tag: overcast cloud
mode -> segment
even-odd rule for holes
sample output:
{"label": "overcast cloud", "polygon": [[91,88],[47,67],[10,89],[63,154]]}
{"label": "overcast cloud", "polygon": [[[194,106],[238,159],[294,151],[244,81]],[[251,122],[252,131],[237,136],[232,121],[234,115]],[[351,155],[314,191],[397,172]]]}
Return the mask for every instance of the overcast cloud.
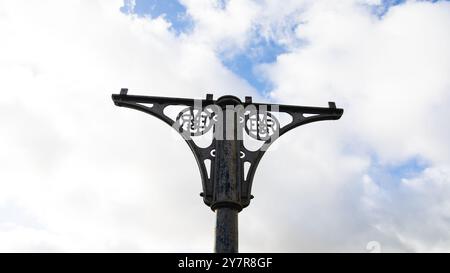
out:
{"label": "overcast cloud", "polygon": [[[350,251],[365,252],[369,242],[378,241],[382,251],[450,251],[450,76],[450,2],[410,1],[393,5],[391,1],[333,0],[263,1],[232,1],[182,0],[185,28],[178,28],[168,15],[144,16],[136,11],[135,1],[88,0],[46,1],[0,0],[0,178],[0,251],[213,251],[214,213],[202,202],[200,176],[193,156],[181,137],[161,121],[139,112],[114,106],[109,96],[126,86],[134,94],[203,98],[208,93],[255,97],[254,101],[323,106],[330,100],[346,110],[342,119],[303,126],[283,136],[261,161],[254,180],[254,200],[240,215],[240,252]],[[251,71],[256,76],[249,78],[233,69],[233,63],[248,55],[256,56]],[[269,41],[280,49],[269,62],[263,58]],[[255,82],[263,83],[267,90],[261,91]]]}

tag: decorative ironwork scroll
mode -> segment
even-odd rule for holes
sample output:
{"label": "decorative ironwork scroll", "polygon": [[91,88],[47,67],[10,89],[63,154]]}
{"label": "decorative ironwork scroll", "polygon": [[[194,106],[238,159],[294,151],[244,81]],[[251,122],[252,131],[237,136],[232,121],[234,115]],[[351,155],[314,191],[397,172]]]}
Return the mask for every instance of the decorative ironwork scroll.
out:
{"label": "decorative ironwork scroll", "polygon": [[[328,107],[316,107],[253,103],[251,97],[246,97],[244,102],[233,96],[224,96],[214,101],[210,93],[202,100],[146,96],[128,95],[126,89],[122,89],[120,94],[113,94],[112,99],[116,105],[141,111],[156,117],[163,121],[181,134],[192,151],[198,164],[202,180],[203,191],[201,195],[205,203],[213,209],[225,202],[234,206],[239,211],[248,206],[252,197],[251,192],[253,180],[258,164],[269,146],[280,136],[297,127],[308,123],[325,120],[337,120],[343,115],[343,109],[337,108],[334,102],[329,102]],[[230,175],[238,175],[237,195],[224,200],[217,192],[217,175],[224,175],[216,173],[222,162],[216,162],[216,148],[224,149],[224,144],[232,146],[237,167]],[[204,135],[212,130],[213,131],[211,143],[208,147],[200,147],[194,142],[193,138]],[[247,149],[244,144],[243,138],[244,134],[254,139],[262,142],[261,147],[254,151]],[[164,109],[169,106],[185,106],[174,119],[165,114]],[[290,115],[293,119],[287,124],[281,125],[274,113],[284,113]],[[249,165],[247,173],[244,169],[245,164]]]}

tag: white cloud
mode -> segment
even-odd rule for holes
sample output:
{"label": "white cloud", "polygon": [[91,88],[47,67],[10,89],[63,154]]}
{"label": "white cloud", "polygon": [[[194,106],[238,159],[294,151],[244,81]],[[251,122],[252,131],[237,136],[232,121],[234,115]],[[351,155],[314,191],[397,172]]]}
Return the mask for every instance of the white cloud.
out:
{"label": "white cloud", "polygon": [[[382,164],[400,164],[413,158],[418,157],[427,162],[435,172],[442,172],[443,178],[448,173],[443,171],[450,165],[448,137],[450,129],[446,120],[448,115],[450,82],[448,75],[450,68],[449,41],[446,28],[450,22],[450,3],[411,2],[392,8],[380,19],[359,5],[318,1],[302,15],[307,23],[297,28],[297,36],[306,42],[295,51],[280,56],[275,64],[264,66],[265,71],[276,87],[271,94],[276,100],[315,105],[332,99],[345,108],[345,114],[337,124],[330,124],[328,130],[340,130],[329,142],[342,149],[338,154],[322,153],[321,156],[330,156],[336,164],[330,163],[332,169],[337,165],[341,168],[343,158],[351,154],[360,157],[369,156],[374,157]],[[347,229],[358,228],[362,230],[348,234],[348,241],[358,239],[359,233],[368,243],[375,236],[388,251],[425,251],[448,250],[450,239],[446,230],[432,226],[448,224],[448,206],[441,206],[444,200],[435,199],[450,188],[448,179],[427,177],[430,169],[426,169],[417,179],[423,179],[424,188],[416,191],[407,184],[385,186],[387,181],[378,181],[381,177],[374,177],[374,185],[378,185],[384,198],[380,199],[372,192],[359,192],[363,176],[353,178],[350,189],[358,192],[347,192],[348,188],[337,186],[332,194],[346,193],[345,203],[355,201],[354,208],[339,218],[353,214],[353,219],[366,218],[360,223],[341,223],[339,227]],[[371,167],[354,165],[354,171],[367,172],[366,179]],[[318,245],[327,239],[318,238],[310,245]],[[315,133],[311,128],[303,128],[302,134]],[[428,225],[415,215],[426,215]],[[323,186],[312,196],[320,196],[324,190]],[[346,249],[340,241],[335,249]],[[329,210],[330,216],[343,210]],[[442,211],[434,212],[433,207],[442,207]],[[432,198],[424,197],[426,186],[431,188],[425,192]],[[350,243],[349,248],[355,250],[356,243]],[[341,177],[336,169],[329,172]],[[439,240],[431,238],[429,234],[436,234]],[[325,220],[319,220],[314,223],[319,226]],[[371,206],[379,207],[376,212],[371,210]],[[331,241],[324,249],[332,247]],[[422,231],[410,232],[414,228]],[[348,176],[342,176],[347,180],[352,178]],[[365,202],[357,202],[358,197]],[[345,231],[338,236],[345,236]]]}
{"label": "white cloud", "polygon": [[[147,20],[129,17],[119,12],[121,1],[50,1],[31,4],[26,1],[2,1],[0,35],[3,41],[0,56],[0,72],[3,89],[0,100],[1,122],[0,146],[1,176],[0,206],[12,206],[30,220],[18,222],[14,214],[2,218],[1,249],[35,250],[99,250],[108,248],[147,250],[209,250],[213,214],[205,208],[199,196],[201,186],[194,161],[187,147],[180,138],[167,138],[171,130],[149,116],[115,107],[110,98],[111,93],[117,93],[121,87],[129,87],[131,92],[144,94],[189,97],[203,97],[205,93],[220,89],[216,94],[243,90],[251,94],[252,90],[245,82],[225,69],[209,48],[176,37],[168,31],[168,24],[161,19]],[[174,156],[178,163],[172,164]]]}
{"label": "white cloud", "polygon": [[[173,137],[172,129],[141,113],[114,107],[109,94],[127,86],[131,93],[199,98],[214,90],[216,96],[227,93],[258,96],[246,82],[226,69],[215,54],[220,50],[242,50],[257,31],[288,46],[291,51],[278,57],[277,62],[259,67],[276,86],[271,94],[275,100],[291,104],[324,105],[330,99],[346,109],[342,120],[304,126],[280,138],[279,145],[262,160],[254,182],[255,200],[240,215],[241,251],[366,251],[367,242],[379,240],[383,251],[432,251],[449,249],[450,235],[447,230],[450,155],[448,122],[450,57],[447,30],[450,19],[450,3],[410,2],[390,9],[382,18],[372,15],[366,5],[375,1],[288,1],[284,6],[272,1],[231,1],[224,10],[204,1],[183,1],[196,24],[193,32],[177,36],[168,30],[170,24],[161,17],[153,20],[128,16],[119,12],[122,1],[41,1],[37,3],[16,0],[0,2],[0,74],[3,89],[0,102],[0,250],[69,251],[133,250],[152,251],[208,251],[212,249],[214,216],[198,196],[201,188],[197,167],[189,150],[180,138]],[[382,164],[397,164],[418,156],[429,166],[419,174],[388,185],[371,173],[374,155]],[[287,29],[297,25],[294,38]]]}

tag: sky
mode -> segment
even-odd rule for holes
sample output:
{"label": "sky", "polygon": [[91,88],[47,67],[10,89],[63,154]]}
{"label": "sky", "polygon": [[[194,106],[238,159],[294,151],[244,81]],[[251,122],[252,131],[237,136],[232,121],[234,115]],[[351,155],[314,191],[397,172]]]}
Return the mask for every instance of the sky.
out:
{"label": "sky", "polygon": [[450,90],[450,35],[450,1],[309,0],[265,1],[173,0],[169,1],[137,0],[88,0],[46,1],[0,0],[0,80],[2,87],[0,102],[0,251],[66,252],[75,251],[209,252],[213,250],[214,214],[202,201],[200,176],[194,158],[184,140],[159,120],[139,112],[114,106],[110,96],[126,86],[131,94],[202,98],[209,92],[217,98],[222,95],[253,96],[254,101],[301,105],[324,106],[330,101],[345,109],[342,119],[305,125],[282,136],[263,158],[254,178],[252,203],[239,214],[239,247],[241,252],[370,252],[375,247],[383,252],[425,252],[450,251]]}

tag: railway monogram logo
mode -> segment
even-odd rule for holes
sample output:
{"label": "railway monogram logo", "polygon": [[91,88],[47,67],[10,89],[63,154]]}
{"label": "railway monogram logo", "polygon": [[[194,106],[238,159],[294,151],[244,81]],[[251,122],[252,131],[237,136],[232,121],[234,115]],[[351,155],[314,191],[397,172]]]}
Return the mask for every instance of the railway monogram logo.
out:
{"label": "railway monogram logo", "polygon": [[[239,107],[223,110],[219,107],[210,106],[203,108],[200,106],[186,108],[179,113],[174,124],[175,129],[181,133],[188,139],[193,136],[200,136],[205,134],[216,125],[216,130],[220,130],[223,128],[222,119],[222,115],[227,115],[229,111],[231,118],[235,113],[239,121],[236,126],[239,128],[244,129],[249,136],[260,141],[267,141],[271,139],[277,139],[280,127],[280,123],[276,117],[264,109],[259,109],[257,110],[253,107],[247,107],[251,109],[249,110]],[[237,139],[242,140],[241,135],[237,134]],[[215,135],[220,139],[220,134]]]}
{"label": "railway monogram logo", "polygon": [[261,113],[257,112],[256,113],[252,113],[246,116],[245,129],[248,135],[255,139],[265,141],[269,140],[270,138],[278,136],[278,132],[280,127],[279,121],[269,112],[265,112]]}
{"label": "railway monogram logo", "polygon": [[177,123],[179,127],[179,131],[187,133],[191,136],[199,136],[204,134],[208,132],[212,127],[214,123],[213,116],[214,118],[214,113],[211,108],[207,108],[203,110],[199,109],[195,109],[194,107],[188,107],[179,113],[176,119]]}

